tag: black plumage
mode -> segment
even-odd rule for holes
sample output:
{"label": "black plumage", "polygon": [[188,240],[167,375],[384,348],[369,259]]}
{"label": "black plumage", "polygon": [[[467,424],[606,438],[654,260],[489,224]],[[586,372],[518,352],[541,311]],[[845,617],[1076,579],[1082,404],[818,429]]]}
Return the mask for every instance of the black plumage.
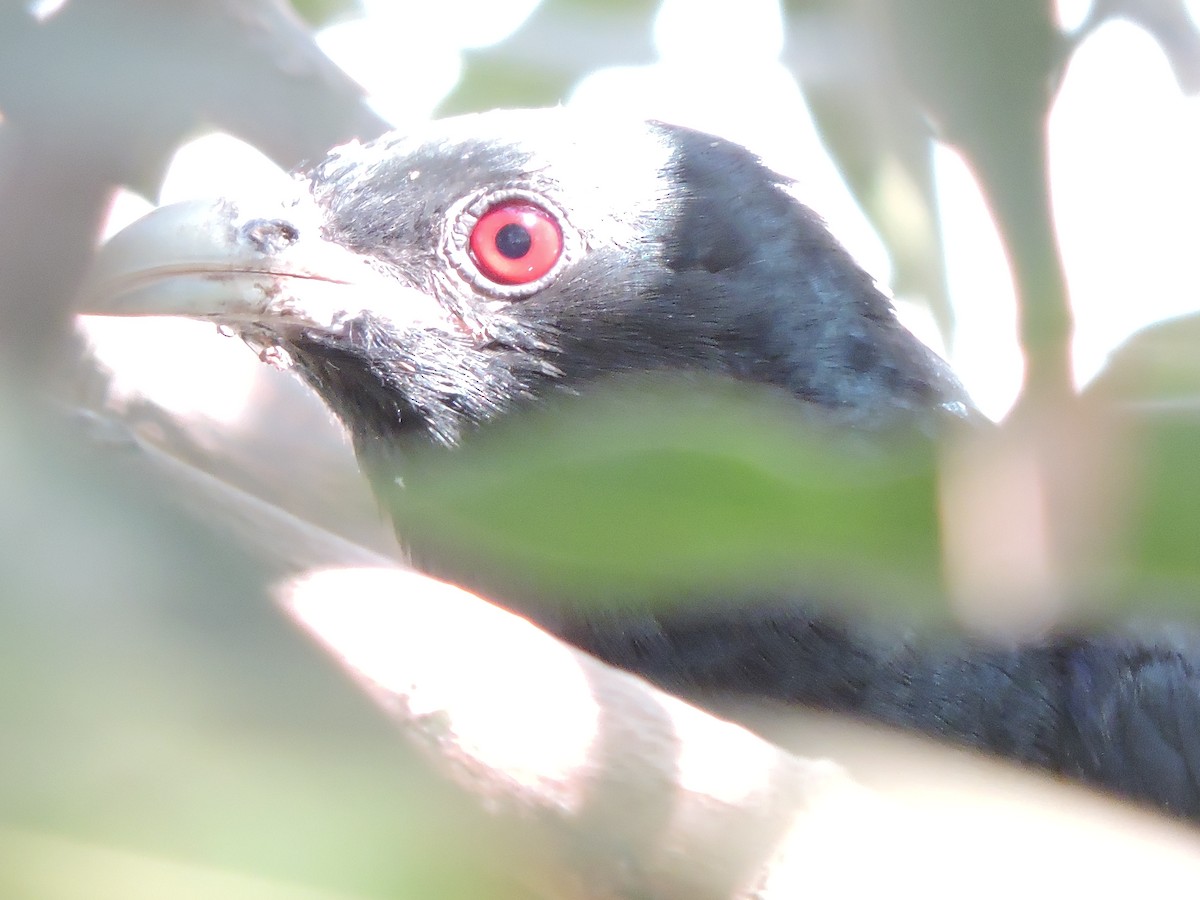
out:
{"label": "black plumage", "polygon": [[[384,497],[394,488],[407,447],[468,442],[477,429],[513,410],[621,373],[696,372],[770,385],[793,396],[807,415],[857,432],[936,432],[943,422],[974,418],[968,399],[945,365],[896,321],[890,303],[782,179],[739,145],[673,125],[588,120],[557,110],[491,114],[435,123],[425,135],[396,135],[336,150],[297,183],[297,194],[270,215],[250,217],[229,203],[203,211],[204,246],[167,261],[144,258],[171,252],[154,217],[117,238],[102,260],[96,288],[113,312],[177,312],[229,322],[252,342],[280,349],[346,425],[367,471]],[[804,603],[776,600],[606,620],[559,614],[541,616],[560,637],[703,704],[718,695],[746,694],[843,711],[953,739],[1200,818],[1200,709],[1191,648],[1115,636],[1057,637],[1032,646],[1004,649],[965,639],[902,640],[815,616]],[[157,281],[183,276],[204,284],[199,299],[172,307],[152,298]],[[480,224],[499,210],[510,227],[503,242],[479,244]],[[521,270],[522,257],[549,241],[547,261]],[[517,610],[539,613],[520,597],[504,596]]]}

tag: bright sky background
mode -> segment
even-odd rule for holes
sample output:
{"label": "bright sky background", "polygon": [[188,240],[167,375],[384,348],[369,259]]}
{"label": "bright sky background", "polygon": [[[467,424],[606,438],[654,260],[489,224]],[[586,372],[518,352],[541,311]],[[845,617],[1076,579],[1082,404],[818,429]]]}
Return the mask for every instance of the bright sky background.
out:
{"label": "bright sky background", "polygon": [[[1076,320],[1075,364],[1081,383],[1094,375],[1109,352],[1133,331],[1158,319],[1200,309],[1196,272],[1200,233],[1200,99],[1183,97],[1155,41],[1130,23],[1109,22],[1088,39],[1072,61],[1050,121],[1052,193]],[[620,108],[632,115],[660,117],[719,133],[754,148],[774,167],[799,179],[804,197],[884,286],[891,274],[884,248],[858,209],[819,141],[796,83],[777,59],[784,41],[777,0],[663,0],[654,28],[660,62],[650,66],[601,69],[580,83],[570,103]],[[377,110],[398,125],[427,117],[458,81],[462,49],[493,44],[513,32],[536,5],[536,0],[405,3],[365,0],[366,17],[326,29],[319,37],[323,48],[367,89]],[[1001,417],[1015,399],[1021,376],[1012,286],[994,228],[970,173],[952,150],[942,147],[936,155],[937,182],[957,324],[947,352],[927,317],[909,316],[912,328],[945,351],[983,411]],[[181,413],[192,412],[220,419],[235,417],[245,399],[257,360],[234,340],[214,351],[211,328],[173,322],[171,339],[152,342],[130,334],[131,322],[96,320],[90,326],[101,356],[117,369],[117,387],[140,392]],[[227,136],[214,134],[181,148],[162,187],[162,203],[207,195],[259,193],[285,177],[256,150]],[[145,200],[126,194],[114,208],[109,234],[149,209]],[[1060,18],[1068,29],[1083,21],[1087,0],[1059,0]],[[214,378],[171,383],[164,374],[201,370]],[[197,353],[198,370],[177,362],[183,353]],[[174,366],[155,356],[155,346],[177,360]],[[712,66],[713,47],[719,47],[721,67]]]}

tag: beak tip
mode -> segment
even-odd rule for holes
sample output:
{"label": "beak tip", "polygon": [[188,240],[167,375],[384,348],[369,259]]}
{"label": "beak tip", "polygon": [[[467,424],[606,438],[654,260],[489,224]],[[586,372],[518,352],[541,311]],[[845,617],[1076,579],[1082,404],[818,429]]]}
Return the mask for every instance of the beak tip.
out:
{"label": "beak tip", "polygon": [[309,197],[292,195],[262,203],[219,200],[192,201],[158,208],[122,230],[99,249],[79,294],[77,312],[87,315],[120,316],[179,316],[225,324],[234,330],[269,331],[297,327],[328,329],[383,297],[392,298],[386,309],[404,309],[403,319],[425,317],[442,326],[445,317],[435,301],[414,289],[406,292],[394,278],[381,272],[371,258],[324,236],[325,210]]}
{"label": "beak tip", "polygon": [[78,311],[85,314],[112,315],[194,314],[201,311],[188,306],[177,308],[171,301],[172,290],[163,290],[174,274],[234,269],[236,245],[235,219],[237,207],[227,200],[212,201],[191,201],[158,208],[124,228],[99,248],[81,289]]}

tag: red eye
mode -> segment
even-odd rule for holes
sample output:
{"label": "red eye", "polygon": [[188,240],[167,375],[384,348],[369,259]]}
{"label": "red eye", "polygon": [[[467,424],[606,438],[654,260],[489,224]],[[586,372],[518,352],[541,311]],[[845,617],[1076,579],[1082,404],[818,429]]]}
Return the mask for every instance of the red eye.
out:
{"label": "red eye", "polygon": [[563,239],[561,230],[554,217],[545,210],[527,201],[515,200],[494,205],[478,219],[470,234],[470,253],[483,275],[494,282],[505,285],[521,285],[537,281],[551,271],[562,255]]}

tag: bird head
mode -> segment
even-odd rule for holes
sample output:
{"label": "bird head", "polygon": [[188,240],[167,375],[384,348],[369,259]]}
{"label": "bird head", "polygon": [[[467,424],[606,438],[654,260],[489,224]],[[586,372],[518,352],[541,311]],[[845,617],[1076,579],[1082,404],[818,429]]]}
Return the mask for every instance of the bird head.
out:
{"label": "bird head", "polygon": [[662,371],[709,373],[778,387],[831,420],[869,428],[966,414],[968,401],[944,364],[896,321],[889,301],[795,194],[795,187],[737,144],[682,127],[653,122],[610,120],[554,109],[494,112],[433,122],[426,129],[343,146],[294,180],[292,195],[266,205],[227,200],[164,207],[123,231],[101,250],[84,300],[85,312],[132,315],[175,314],[216,321],[295,368],[345,423],[362,458],[414,441],[452,445],[509,410],[613,375]]}
{"label": "bird head", "polygon": [[[706,473],[676,497],[662,493],[616,515],[611,485],[594,492],[608,505],[590,517],[583,501],[569,502],[570,527],[548,526],[544,503],[522,526],[512,503],[477,489],[470,502],[505,511],[493,547],[477,535],[464,541],[433,486],[436,481],[461,492],[493,445],[476,439],[520,408],[543,406],[627,375],[634,387],[609,396],[646,397],[641,379],[687,392],[687,402],[661,401],[671,411],[712,398],[709,435],[685,423],[687,453],[733,459],[718,439],[742,426],[722,423],[718,390],[731,385],[776,395],[769,414],[788,421],[792,410],[803,437],[830,433],[891,458],[894,442],[876,441],[878,435],[937,432],[942,422],[972,416],[968,399],[943,362],[898,322],[889,301],[796,195],[796,187],[738,144],[682,127],[552,110],[494,112],[434,122],[420,130],[342,146],[292,181],[288,196],[253,202],[226,199],[162,207],[113,238],[100,251],[83,299],[83,312],[131,315],[179,315],[216,322],[299,374],[346,425],[361,463],[411,555],[423,567],[524,609],[533,595],[635,590],[631,578],[595,575],[591,558],[624,559],[628,541],[663,551],[649,579],[708,578],[720,561],[685,552],[675,565],[645,509],[691,508],[682,498],[707,494],[728,469],[684,468]],[[826,449],[819,444],[793,447],[788,458],[825,460],[805,474],[815,493],[786,513],[796,542],[816,558],[827,551],[808,509],[831,502],[822,489],[827,483],[863,485],[833,505],[872,513],[881,502],[874,485],[904,482],[842,471],[843,448]],[[646,399],[605,420],[671,430]],[[608,553],[595,529],[581,530],[576,519],[621,524]],[[912,527],[889,505],[905,548],[928,528]],[[531,589],[525,573],[561,570],[562,576]],[[519,498],[553,489],[540,476]],[[437,448],[461,446],[483,454],[448,456]],[[547,527],[570,545],[544,548]],[[619,444],[623,449],[653,436],[637,430]],[[555,409],[549,424],[581,422]],[[609,473],[619,488],[640,481]],[[645,542],[628,523],[645,521]],[[906,567],[926,555],[905,550]],[[664,432],[660,448],[679,438]]]}

